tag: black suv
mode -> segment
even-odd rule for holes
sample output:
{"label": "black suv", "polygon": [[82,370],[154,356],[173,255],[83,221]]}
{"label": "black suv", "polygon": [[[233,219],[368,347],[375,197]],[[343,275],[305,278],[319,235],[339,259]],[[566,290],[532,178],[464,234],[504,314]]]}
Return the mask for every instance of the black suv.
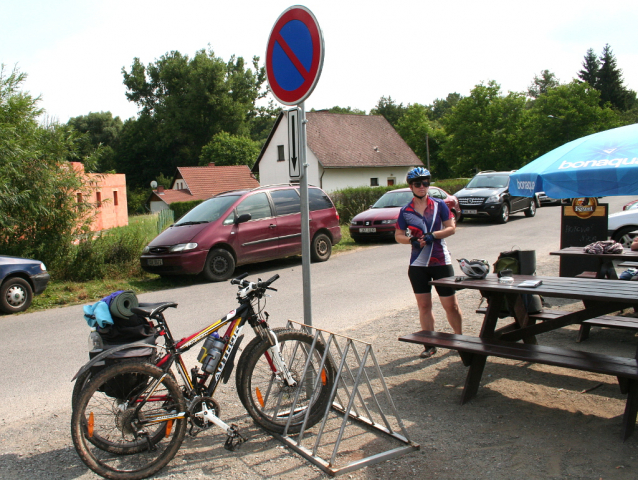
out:
{"label": "black suv", "polygon": [[511,196],[509,192],[510,175],[515,171],[498,172],[494,171],[481,171],[464,188],[455,194],[461,207],[461,213],[460,222],[464,217],[473,218],[489,218],[494,220],[498,223],[506,223],[509,219],[509,214],[524,211],[526,217],[533,217],[536,212],[536,204],[533,198],[525,197]]}

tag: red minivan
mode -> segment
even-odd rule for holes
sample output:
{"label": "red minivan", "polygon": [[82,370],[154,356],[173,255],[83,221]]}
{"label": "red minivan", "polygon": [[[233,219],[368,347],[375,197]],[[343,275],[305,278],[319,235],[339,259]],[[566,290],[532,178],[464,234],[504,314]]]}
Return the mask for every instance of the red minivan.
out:
{"label": "red minivan", "polygon": [[[301,220],[299,186],[262,186],[249,191],[244,190],[226,192],[204,201],[159,235],[144,249],[140,259],[142,268],[148,272],[163,275],[186,274],[202,274],[208,281],[221,281],[231,278],[236,266],[301,254]],[[309,187],[311,255],[313,261],[327,261],[331,254],[332,246],[342,240],[338,214],[329,196],[319,188]]]}

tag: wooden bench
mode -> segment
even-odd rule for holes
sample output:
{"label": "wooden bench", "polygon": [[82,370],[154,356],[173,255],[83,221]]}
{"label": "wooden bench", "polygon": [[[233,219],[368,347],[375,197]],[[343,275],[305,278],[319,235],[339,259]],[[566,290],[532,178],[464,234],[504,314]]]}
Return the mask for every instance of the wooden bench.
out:
{"label": "wooden bench", "polygon": [[[582,322],[577,338],[577,342],[582,342],[588,338],[591,327],[594,326],[632,330],[638,331],[638,318],[626,317],[618,316],[604,315]],[[542,312],[527,314],[532,319],[544,321],[556,319],[570,312],[565,311],[544,309]],[[483,307],[476,310],[476,313],[482,314],[486,314],[486,308]]]}
{"label": "wooden bench", "polygon": [[584,271],[574,277],[579,278],[589,278],[596,279],[597,277],[597,272],[589,271]]}
{"label": "wooden bench", "polygon": [[507,342],[495,339],[488,339],[440,332],[422,331],[398,338],[401,341],[418,344],[427,347],[432,346],[445,348],[458,351],[465,366],[470,366],[461,403],[465,403],[476,395],[487,356],[492,356],[537,363],[616,376],[619,382],[621,392],[628,394],[623,420],[623,440],[627,439],[634,431],[638,409],[638,360],[634,359],[571,350],[567,349],[528,344]]}
{"label": "wooden bench", "polygon": [[638,330],[638,318],[605,315],[590,319],[582,322],[577,341],[580,342],[588,338],[591,326],[596,326],[632,330]]}
{"label": "wooden bench", "polygon": [[[536,320],[542,320],[540,321],[555,319],[570,312],[555,310],[551,310],[545,309],[540,312],[527,314],[529,317]],[[485,315],[486,311],[486,307],[481,307],[476,310],[476,313]]]}

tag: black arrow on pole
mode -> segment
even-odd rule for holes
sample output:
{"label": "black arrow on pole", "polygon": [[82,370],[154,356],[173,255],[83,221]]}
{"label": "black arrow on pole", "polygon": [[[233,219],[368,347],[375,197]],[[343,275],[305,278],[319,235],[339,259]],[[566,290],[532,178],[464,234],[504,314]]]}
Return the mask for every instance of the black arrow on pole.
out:
{"label": "black arrow on pole", "polygon": [[295,130],[296,124],[296,116],[292,115],[292,146],[291,159],[293,170],[295,173],[297,169],[296,165],[297,161],[297,155],[296,134]]}

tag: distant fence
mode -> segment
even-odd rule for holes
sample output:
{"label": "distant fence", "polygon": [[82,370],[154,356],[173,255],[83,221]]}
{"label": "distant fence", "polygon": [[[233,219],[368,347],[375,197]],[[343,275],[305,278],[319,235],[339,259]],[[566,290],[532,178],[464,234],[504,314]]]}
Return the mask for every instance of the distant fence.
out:
{"label": "distant fence", "polygon": [[157,214],[157,228],[158,234],[162,232],[166,227],[174,223],[174,212],[169,209],[160,210]]}

